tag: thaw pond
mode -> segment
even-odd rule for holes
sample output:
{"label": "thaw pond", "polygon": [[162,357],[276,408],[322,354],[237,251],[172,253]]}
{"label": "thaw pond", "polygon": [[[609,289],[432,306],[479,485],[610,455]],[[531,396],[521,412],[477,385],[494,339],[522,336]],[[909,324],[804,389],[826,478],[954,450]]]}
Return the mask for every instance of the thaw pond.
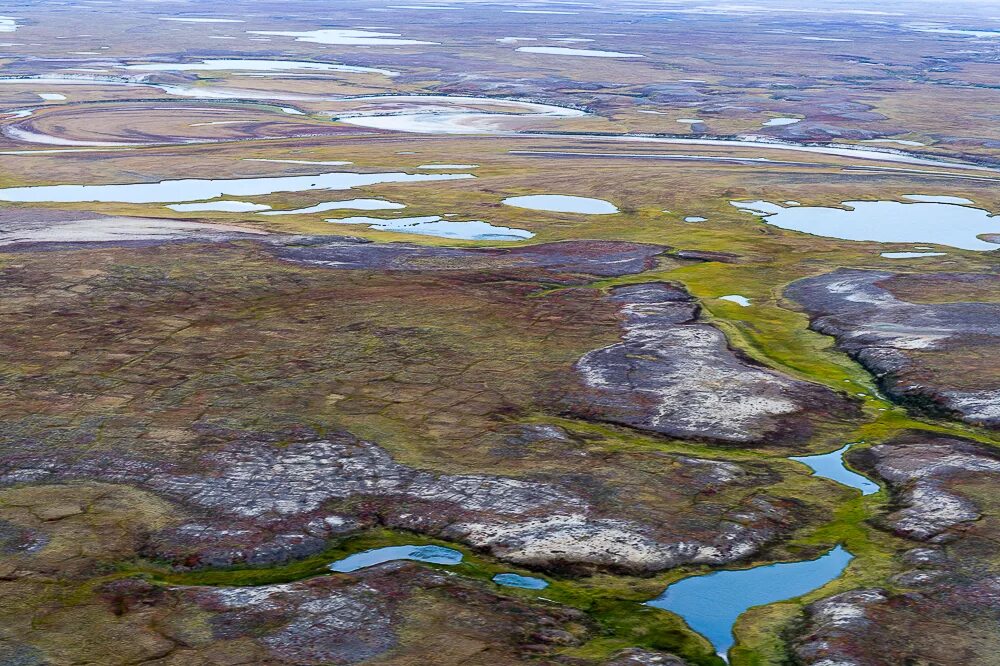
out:
{"label": "thaw pond", "polygon": [[559,212],[598,215],[614,214],[619,212],[618,208],[608,201],[592,198],[564,195],[531,195],[504,199],[503,203],[510,206],[550,212]]}
{"label": "thaw pond", "polygon": [[944,256],[948,253],[936,252],[884,252],[879,255],[884,258],[895,259],[903,259],[916,258],[940,256]]}
{"label": "thaw pond", "polygon": [[790,457],[791,460],[802,463],[811,468],[816,476],[830,479],[847,486],[858,489],[865,495],[873,494],[879,491],[879,486],[867,478],[848,469],[844,462],[844,455],[850,448],[849,444],[828,454]]}
{"label": "thaw pond", "polygon": [[794,598],[815,590],[840,576],[853,556],[840,545],[816,560],[768,565],[744,570],[728,570],[684,579],[672,584],[657,598],[646,604],[675,613],[683,618],[691,629],[708,639],[720,655],[724,656],[734,643],[732,629],[738,617],[749,608]]}
{"label": "thaw pond", "polygon": [[291,210],[277,210],[264,212],[260,214],[270,216],[278,216],[327,212],[333,210],[389,210],[406,208],[405,204],[377,199],[353,199],[340,201],[326,202],[303,208]]}
{"label": "thaw pond", "polygon": [[934,243],[968,250],[987,251],[1000,249],[1000,245],[987,242],[977,237],[982,235],[1000,233],[1000,218],[985,210],[951,203],[929,202],[904,203],[893,201],[845,201],[845,209],[807,206],[788,207],[764,201],[744,202],[732,201],[733,206],[760,216],[765,223],[784,229],[846,240],[897,243]]}
{"label": "thaw pond", "polygon": [[524,576],[512,573],[505,573],[494,576],[492,580],[499,585],[509,587],[513,587],[525,589],[538,590],[544,589],[548,586],[548,582],[542,579],[534,577]]}
{"label": "thaw pond", "polygon": [[764,127],[774,127],[785,126],[801,122],[801,119],[789,117],[776,117],[768,120],[761,125]]}
{"label": "thaw pond", "polygon": [[496,241],[513,242],[532,238],[534,234],[526,230],[492,225],[483,221],[454,221],[446,220],[439,216],[426,216],[405,218],[387,219],[368,217],[354,217],[325,220],[328,222],[338,224],[366,224],[373,230],[436,236],[459,240]]}
{"label": "thaw pond", "polygon": [[454,565],[460,563],[463,557],[460,551],[444,547],[431,545],[422,546],[407,545],[373,549],[354,554],[329,565],[331,571],[343,573],[351,572],[392,561],[406,560],[446,565]]}
{"label": "thaw pond", "polygon": [[64,185],[6,188],[0,189],[0,201],[19,202],[92,202],[159,203],[204,201],[225,196],[258,196],[281,192],[297,192],[313,190],[342,190],[384,183],[407,183],[454,180],[474,178],[472,174],[432,174],[380,173],[368,174],[343,172],[313,175],[282,177],[261,177],[220,180],[200,179],[173,180],[150,183],[95,185]]}

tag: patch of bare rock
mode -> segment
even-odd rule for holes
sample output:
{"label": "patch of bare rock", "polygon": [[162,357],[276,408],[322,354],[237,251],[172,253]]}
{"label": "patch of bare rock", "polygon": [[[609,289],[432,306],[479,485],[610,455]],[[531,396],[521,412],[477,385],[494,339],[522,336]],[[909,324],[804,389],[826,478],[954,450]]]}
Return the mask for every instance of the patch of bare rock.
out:
{"label": "patch of bare rock", "polygon": [[1000,452],[969,440],[912,432],[898,437],[888,442],[851,454],[851,463],[862,469],[869,470],[887,483],[893,492],[896,508],[884,518],[894,532],[911,539],[939,543],[955,539],[957,529],[981,517],[981,511],[974,502],[951,487],[962,480],[981,475],[1000,480]]}
{"label": "patch of bare rock", "polygon": [[788,377],[757,364],[730,348],[724,334],[716,327],[699,321],[700,305],[681,287],[664,283],[648,283],[615,288],[608,297],[620,306],[622,341],[588,353],[577,364],[577,370],[586,388],[571,408],[580,415],[674,437],[734,443],[785,443],[804,440],[813,432],[812,416],[819,415],[836,419],[849,416],[857,409],[846,397],[824,387]]}
{"label": "patch of bare rock", "polygon": [[[894,273],[849,269],[841,269],[831,273],[794,282],[786,291],[786,295],[800,304],[811,317],[811,329],[835,337],[839,348],[848,353],[877,377],[882,388],[892,399],[930,414],[953,416],[973,424],[1000,428],[1000,384],[994,378],[995,349],[1000,339],[1000,302],[957,302],[913,303],[896,296],[887,284],[901,278]],[[945,274],[935,278],[964,283],[970,280],[1000,284],[996,275]],[[962,364],[958,373],[928,365],[946,355],[953,357],[956,364]]]}

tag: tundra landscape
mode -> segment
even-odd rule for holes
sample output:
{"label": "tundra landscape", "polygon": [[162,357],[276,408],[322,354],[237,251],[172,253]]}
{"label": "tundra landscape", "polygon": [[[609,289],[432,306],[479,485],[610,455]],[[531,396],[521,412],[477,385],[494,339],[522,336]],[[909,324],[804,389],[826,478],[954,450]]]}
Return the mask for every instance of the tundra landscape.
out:
{"label": "tundra landscape", "polygon": [[1000,665],[1000,1],[904,0],[520,0],[114,0],[6,0],[0,13],[0,666],[965,666]]}

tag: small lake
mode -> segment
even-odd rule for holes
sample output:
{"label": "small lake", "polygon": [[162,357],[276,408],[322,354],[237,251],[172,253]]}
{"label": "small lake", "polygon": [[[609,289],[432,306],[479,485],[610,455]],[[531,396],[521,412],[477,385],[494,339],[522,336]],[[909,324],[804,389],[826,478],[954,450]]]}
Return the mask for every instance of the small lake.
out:
{"label": "small lake", "polygon": [[1000,233],[1000,217],[992,215],[986,210],[936,201],[906,203],[894,201],[845,201],[842,208],[803,206],[786,207],[765,201],[744,202],[732,200],[731,205],[761,217],[765,223],[781,228],[822,236],[854,241],[868,241],[890,243],[934,243],[968,250],[987,251],[1000,249],[999,245],[979,239],[979,235]]}
{"label": "small lake", "polygon": [[840,546],[815,560],[767,565],[743,570],[727,570],[683,579],[668,586],[662,595],[646,604],[672,612],[683,618],[690,628],[708,639],[721,656],[725,656],[734,643],[732,629],[739,616],[750,608],[798,597],[819,588],[840,576],[854,556]]}
{"label": "small lake", "polygon": [[768,120],[761,125],[764,127],[775,127],[784,126],[800,123],[802,119],[789,117],[776,117]]}
{"label": "small lake", "polygon": [[521,229],[497,226],[481,221],[454,221],[446,220],[440,216],[417,217],[388,219],[369,217],[356,217],[327,219],[326,222],[337,224],[364,224],[373,230],[436,236],[459,240],[494,241],[513,242],[532,238],[534,233]]}
{"label": "small lake", "polygon": [[865,495],[873,494],[881,490],[878,485],[867,478],[847,468],[844,461],[844,455],[850,449],[850,445],[846,445],[840,449],[827,454],[808,456],[802,456],[790,457],[791,460],[802,463],[811,468],[816,476],[827,478],[847,486],[858,489]]}
{"label": "small lake", "polygon": [[603,215],[619,213],[619,209],[608,201],[592,198],[564,195],[532,195],[515,197],[504,199],[502,203],[510,206],[550,212],[576,213],[594,215]]}
{"label": "small lake", "polygon": [[428,174],[382,173],[367,174],[343,172],[313,175],[281,177],[261,177],[220,180],[200,179],[172,180],[150,183],[95,185],[60,185],[8,188],[0,189],[0,201],[21,202],[92,202],[161,203],[204,201],[225,196],[258,196],[281,192],[297,192],[313,190],[342,190],[384,183],[409,183],[466,179],[475,178],[470,174]]}
{"label": "small lake", "polygon": [[351,555],[341,560],[331,563],[328,567],[331,571],[345,573],[354,571],[388,562],[404,560],[446,565],[452,565],[459,564],[463,559],[462,553],[456,550],[444,547],[432,545],[419,546],[411,545],[376,548]]}
{"label": "small lake", "polygon": [[327,212],[333,210],[389,210],[406,208],[405,204],[378,199],[353,199],[348,200],[319,203],[313,206],[290,210],[271,210],[260,214],[270,216],[278,216],[304,214]]}
{"label": "small lake", "polygon": [[505,573],[494,576],[492,580],[499,585],[524,589],[539,590],[547,588],[549,583],[543,579],[511,573]]}

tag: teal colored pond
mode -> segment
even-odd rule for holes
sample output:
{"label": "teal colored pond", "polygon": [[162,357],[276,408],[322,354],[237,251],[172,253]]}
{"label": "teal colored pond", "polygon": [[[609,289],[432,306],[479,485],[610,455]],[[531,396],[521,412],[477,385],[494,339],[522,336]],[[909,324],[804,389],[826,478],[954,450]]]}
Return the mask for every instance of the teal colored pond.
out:
{"label": "teal colored pond", "polygon": [[454,565],[460,563],[463,557],[461,552],[453,549],[431,545],[419,546],[407,545],[403,546],[384,547],[356,553],[329,565],[330,570],[336,572],[351,572],[391,561],[406,560],[448,565]]}
{"label": "teal colored pond", "polygon": [[816,560],[768,565],[744,570],[728,570],[684,579],[670,585],[662,594],[647,605],[672,612],[682,617],[691,629],[708,639],[721,656],[725,656],[734,643],[732,629],[738,617],[749,608],[798,597],[822,586],[841,575],[853,556],[841,546],[837,547]]}
{"label": "teal colored pond", "polygon": [[494,576],[492,580],[499,585],[527,589],[538,590],[548,588],[548,582],[542,579],[534,577],[524,576],[512,573],[505,573]]}
{"label": "teal colored pond", "polygon": [[844,454],[849,450],[850,445],[846,445],[840,449],[830,453],[821,455],[797,457],[791,457],[790,459],[804,464],[811,468],[817,476],[831,479],[845,485],[861,490],[863,496],[878,492],[880,488],[877,484],[865,477],[852,471],[846,467],[843,458]]}

